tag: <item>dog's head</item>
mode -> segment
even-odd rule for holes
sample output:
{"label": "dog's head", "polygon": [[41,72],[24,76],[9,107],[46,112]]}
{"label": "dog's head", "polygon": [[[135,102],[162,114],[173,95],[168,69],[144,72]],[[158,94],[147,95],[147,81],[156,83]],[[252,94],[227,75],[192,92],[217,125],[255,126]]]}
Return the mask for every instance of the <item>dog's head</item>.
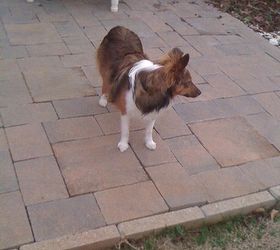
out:
{"label": "dog's head", "polygon": [[172,93],[172,96],[180,95],[188,97],[196,97],[200,95],[201,91],[196,87],[192,81],[191,75],[189,71],[186,67],[189,61],[189,54],[184,54],[179,48],[174,48],[159,62],[163,67],[165,77],[165,81],[166,87],[171,89]]}

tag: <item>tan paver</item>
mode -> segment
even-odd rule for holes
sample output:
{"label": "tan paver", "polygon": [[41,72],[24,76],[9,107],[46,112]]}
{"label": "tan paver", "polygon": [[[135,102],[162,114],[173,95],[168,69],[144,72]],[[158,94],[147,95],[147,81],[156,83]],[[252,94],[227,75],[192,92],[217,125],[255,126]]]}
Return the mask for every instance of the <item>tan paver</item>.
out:
{"label": "tan paver", "polygon": [[33,238],[27,215],[25,209],[21,196],[19,192],[9,192],[11,193],[0,194],[0,233],[1,231],[0,238],[0,248],[3,249],[14,247],[23,244],[32,242]]}
{"label": "tan paver", "polygon": [[220,167],[213,157],[212,157],[193,135],[185,136],[168,140],[167,141],[169,147],[175,156],[182,166],[186,169],[189,174],[194,174],[205,171],[219,169]]}
{"label": "tan paver", "polygon": [[120,222],[146,216],[158,213],[167,211],[169,209],[151,181],[136,184],[103,191],[95,193],[96,198],[102,213],[105,219],[108,224]]}
{"label": "tan paver", "polygon": [[61,56],[61,59],[64,66],[68,68],[86,66],[96,66],[96,55],[87,53],[87,54],[69,55],[65,55]]}
{"label": "tan paver", "polygon": [[117,145],[119,135],[114,136],[103,136],[84,140],[69,142],[55,144],[53,148],[59,164],[62,170],[70,194],[78,194],[101,190],[108,188],[125,185],[147,180],[147,176],[130,148],[124,153],[119,152]]}
{"label": "tan paver", "polygon": [[85,74],[87,78],[90,82],[92,86],[97,87],[101,87],[102,85],[102,79],[97,68],[95,67],[97,66],[82,66],[82,69]]}
{"label": "tan paver", "polygon": [[31,45],[26,46],[28,53],[32,56],[47,56],[62,55],[69,54],[70,52],[64,43],[47,43],[49,44]]}
{"label": "tan paver", "polygon": [[40,124],[30,124],[26,125],[7,128],[6,131],[13,159],[15,161],[33,158],[43,156],[47,156],[52,155],[52,151],[50,145],[43,129]]}
{"label": "tan paver", "polygon": [[4,130],[5,129],[0,128],[0,151],[8,151],[9,147],[8,144]]}
{"label": "tan paver", "polygon": [[129,238],[135,238],[142,237],[149,234],[162,229],[180,224],[187,228],[191,227],[192,228],[200,226],[203,222],[204,216],[200,208],[196,207],[190,207],[192,208],[182,209],[178,211],[174,211],[163,214],[143,218],[121,223],[117,226],[120,232],[122,237]]}
{"label": "tan paver", "polygon": [[33,98],[36,101],[46,101],[78,97],[93,95],[95,95],[95,91],[79,68],[68,69],[64,68],[44,68],[43,71],[41,67],[41,70],[28,71],[24,72],[25,77]]}
{"label": "tan paver", "polygon": [[165,163],[174,162],[176,161],[166,142],[162,140],[158,134],[154,131],[153,132],[153,138],[156,143],[157,143],[157,147],[156,150],[152,151],[146,148],[145,144],[144,143],[144,131],[135,131],[137,132],[132,132],[130,136],[130,143],[135,153],[143,165],[143,166],[148,167],[148,166],[157,165]]}
{"label": "tan paver", "polygon": [[277,187],[273,187],[269,189],[270,192],[279,202],[280,198],[280,186],[275,186]]}
{"label": "tan paver", "polygon": [[[100,126],[105,135],[120,133],[120,118],[121,116],[119,112],[111,112],[113,113],[108,113],[95,116],[97,121]],[[137,130],[139,130],[145,128],[145,121],[142,119],[137,119],[132,117],[130,120],[130,131]]]}
{"label": "tan paver", "polygon": [[51,69],[55,68],[56,69],[63,66],[63,65],[58,56],[56,54],[55,56],[51,56],[43,57],[45,56],[39,57],[31,57],[19,59],[17,59],[17,62],[22,72],[26,72],[31,71],[31,72],[36,71],[47,71],[50,67]]}
{"label": "tan paver", "polygon": [[208,171],[200,173],[195,176],[199,182],[205,186],[207,193],[208,201],[211,202],[219,200],[227,199],[251,193],[256,192],[263,188],[262,184],[257,181],[258,180],[251,179],[242,172],[239,167],[230,167],[230,168]]}
{"label": "tan paver", "polygon": [[89,40],[84,36],[72,36],[68,37],[64,37],[63,40],[68,48],[71,52],[72,54],[85,53],[93,53],[97,50],[95,48]]}
{"label": "tan paver", "polygon": [[161,138],[164,139],[180,136],[187,135],[191,134],[191,132],[187,126],[183,121],[176,113],[173,108],[167,110],[156,120],[155,127]]}
{"label": "tan paver", "polygon": [[248,162],[250,161],[279,155],[279,152],[263,137],[256,132],[253,127],[248,124],[244,118],[238,117],[230,118],[200,123],[192,124],[191,128],[208,150],[222,166],[230,166]]}
{"label": "tan paver", "polygon": [[29,206],[28,211],[30,217],[31,223],[36,241],[40,241],[55,238],[67,234],[71,234],[97,228],[105,225],[104,220],[96,202],[92,194],[86,194],[88,195],[79,196],[67,199],[63,199]]}
{"label": "tan paver", "polygon": [[171,209],[180,209],[184,207],[189,207],[202,204],[207,202],[207,198],[206,191],[203,185],[197,181],[197,179],[191,177],[181,165],[177,163],[171,163],[153,167],[147,168],[147,171],[161,194]]}
{"label": "tan paver", "polygon": [[108,112],[106,108],[101,107],[98,103],[99,97],[97,96],[85,97],[61,100],[57,100],[53,101],[53,104],[57,113],[60,118],[67,118],[81,116],[87,116],[99,114]]}
{"label": "tan paver", "polygon": [[46,157],[23,161],[15,163],[15,166],[19,182],[20,187],[23,197],[25,204],[29,205],[49,201],[57,199],[68,198],[68,194],[66,189],[60,172],[56,162],[52,155],[51,157]]}
{"label": "tan paver", "polygon": [[44,122],[44,126],[48,137],[51,143],[55,143],[69,140],[80,139],[88,138],[102,135],[102,132],[99,126],[96,121],[93,117],[76,117],[78,118],[62,119],[55,121]]}
{"label": "tan paver", "polygon": [[14,106],[10,106],[6,108],[0,109],[1,114],[4,122],[4,124],[7,128],[7,126],[21,125],[29,123],[38,123],[46,121],[55,120],[57,119],[57,116],[53,107],[50,103],[35,103],[31,104],[19,105]]}
{"label": "tan paver", "polygon": [[51,240],[42,241],[27,245],[22,246],[19,250],[46,250],[50,249],[54,250],[69,249],[77,248],[90,249],[100,249],[113,246],[120,241],[120,235],[115,225],[110,225],[112,226],[108,226],[92,230],[87,231],[82,233],[78,233],[64,236]]}
{"label": "tan paver", "polygon": [[266,191],[260,192],[228,200],[222,201],[215,203],[206,205],[201,207],[206,217],[206,223],[216,223],[219,221],[242,214],[247,214],[253,211],[258,208],[264,208],[269,209],[275,205],[276,201],[272,195]]}
{"label": "tan paver", "polygon": [[[0,193],[3,193],[19,190],[17,180],[12,162],[10,155],[11,154],[7,151],[0,151],[0,167],[1,171],[0,178]],[[1,137],[0,140],[1,142]]]}
{"label": "tan paver", "polygon": [[52,43],[61,42],[61,40],[53,25],[48,23],[35,23],[33,24],[9,24],[5,25],[9,39],[10,43],[13,45],[28,45],[44,43]]}

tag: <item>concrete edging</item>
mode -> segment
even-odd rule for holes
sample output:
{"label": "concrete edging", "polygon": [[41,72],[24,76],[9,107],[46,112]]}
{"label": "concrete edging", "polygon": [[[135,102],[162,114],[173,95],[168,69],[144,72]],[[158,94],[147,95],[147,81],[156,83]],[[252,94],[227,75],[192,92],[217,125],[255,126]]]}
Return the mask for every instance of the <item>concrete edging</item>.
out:
{"label": "concrete edging", "polygon": [[247,214],[260,207],[269,209],[275,206],[280,199],[280,186],[275,186],[277,187],[270,188],[269,191],[264,191],[226,200],[216,202],[199,207],[196,206],[166,213],[120,223],[117,225],[113,225],[72,235],[68,235],[58,238],[21,246],[19,250],[45,250],[49,249],[56,250],[85,250],[100,249],[113,246],[123,239],[135,239],[163,229],[167,227],[175,226],[180,224],[187,228],[191,228],[198,227],[204,224],[212,224],[240,214]]}

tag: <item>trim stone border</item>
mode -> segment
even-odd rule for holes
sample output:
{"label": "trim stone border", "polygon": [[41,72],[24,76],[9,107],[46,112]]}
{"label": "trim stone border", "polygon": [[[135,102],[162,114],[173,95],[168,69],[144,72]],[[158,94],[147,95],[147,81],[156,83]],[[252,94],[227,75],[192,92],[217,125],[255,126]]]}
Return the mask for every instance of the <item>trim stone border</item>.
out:
{"label": "trim stone border", "polygon": [[88,231],[71,235],[67,235],[59,238],[29,244],[21,246],[19,250],[45,250],[49,249],[56,250],[85,250],[100,249],[113,246],[123,239],[136,239],[157,231],[161,230],[167,227],[174,226],[180,224],[187,228],[195,228],[205,224],[211,224],[216,223],[237,215],[245,215],[259,208],[272,209],[275,205],[280,204],[280,185],[267,190],[239,197],[208,204],[200,207],[192,207],[170,212],[120,223],[117,225],[111,225],[93,230]]}

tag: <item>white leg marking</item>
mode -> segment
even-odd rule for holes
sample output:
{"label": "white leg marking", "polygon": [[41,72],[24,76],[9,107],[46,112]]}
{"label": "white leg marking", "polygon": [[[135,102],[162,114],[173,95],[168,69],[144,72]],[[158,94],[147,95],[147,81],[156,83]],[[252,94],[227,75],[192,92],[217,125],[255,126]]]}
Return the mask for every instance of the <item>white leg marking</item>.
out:
{"label": "white leg marking", "polygon": [[145,133],[145,144],[147,148],[151,150],[155,150],[156,148],[156,144],[153,140],[152,133],[153,133],[153,129],[155,121],[156,120],[152,120],[148,122]]}
{"label": "white leg marking", "polygon": [[129,134],[129,120],[128,115],[122,115],[121,118],[121,139],[119,143],[118,142],[118,147],[121,152],[123,152],[128,149],[129,145],[128,146]]}
{"label": "white leg marking", "polygon": [[102,94],[99,100],[99,105],[103,107],[106,107],[108,102],[107,103],[107,98],[105,94]]}

